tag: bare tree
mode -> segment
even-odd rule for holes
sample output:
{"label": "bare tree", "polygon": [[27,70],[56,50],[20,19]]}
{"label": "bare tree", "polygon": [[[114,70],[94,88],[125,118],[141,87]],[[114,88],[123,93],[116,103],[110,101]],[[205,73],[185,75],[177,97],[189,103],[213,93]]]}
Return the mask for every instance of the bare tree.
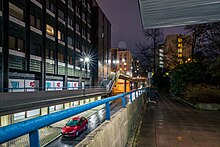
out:
{"label": "bare tree", "polygon": [[[154,74],[156,71],[156,53],[159,46],[159,45],[163,43],[164,37],[163,31],[160,29],[147,29],[149,30],[144,30],[144,32],[143,32],[146,38],[146,43],[144,44],[140,42],[137,45],[137,46],[140,50],[140,53],[143,58],[143,62],[149,62],[149,64],[147,64],[151,70],[152,65],[153,67]],[[152,63],[153,60],[153,65]]]}
{"label": "bare tree", "polygon": [[191,36],[186,37],[185,40],[187,44],[191,45],[192,49],[192,58],[194,58],[196,52],[198,51],[207,54],[205,55],[209,55],[213,56],[219,54],[220,50],[220,22],[215,22],[217,23],[213,23],[199,24],[186,26],[185,29],[187,32],[187,34],[191,34]]}

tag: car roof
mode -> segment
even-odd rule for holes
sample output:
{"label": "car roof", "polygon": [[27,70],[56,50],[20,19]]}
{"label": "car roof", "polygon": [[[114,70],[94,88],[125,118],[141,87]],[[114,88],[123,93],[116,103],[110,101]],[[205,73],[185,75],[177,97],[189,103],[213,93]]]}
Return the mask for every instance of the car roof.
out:
{"label": "car roof", "polygon": [[83,117],[81,116],[76,116],[78,117],[73,117],[72,120],[79,120]]}

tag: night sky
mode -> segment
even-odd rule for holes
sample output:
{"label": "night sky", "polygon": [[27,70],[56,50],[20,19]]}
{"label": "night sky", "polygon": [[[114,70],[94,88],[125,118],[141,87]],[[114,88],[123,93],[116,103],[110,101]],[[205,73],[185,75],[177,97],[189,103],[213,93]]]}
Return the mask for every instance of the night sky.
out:
{"label": "night sky", "polygon": [[[142,32],[142,28],[140,15],[139,11],[138,0],[97,0],[97,1],[112,25],[112,47],[120,47],[127,48],[131,50],[135,50],[136,49],[136,45],[135,44],[139,41],[144,41],[144,37]],[[164,29],[165,36],[166,35],[171,34],[184,33],[183,27],[177,27],[173,28],[168,28]]]}

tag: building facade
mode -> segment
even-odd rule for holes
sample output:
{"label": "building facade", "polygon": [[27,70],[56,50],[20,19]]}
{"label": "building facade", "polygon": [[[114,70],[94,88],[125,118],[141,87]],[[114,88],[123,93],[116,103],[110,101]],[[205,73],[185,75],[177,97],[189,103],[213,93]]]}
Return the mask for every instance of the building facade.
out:
{"label": "building facade", "polygon": [[111,38],[111,24],[103,12],[95,1],[94,1],[92,9],[92,21],[91,19],[92,27],[92,40],[93,44],[92,49],[92,56],[93,54],[95,60],[93,60],[94,64],[93,65],[92,74],[94,78],[93,77],[92,83],[94,83],[94,85],[98,85],[101,81],[107,77],[110,72],[110,64],[109,60],[110,58]]}
{"label": "building facade", "polygon": [[1,35],[0,42],[0,88],[31,88],[46,87],[47,91],[55,87],[58,89],[62,89],[62,87],[80,87],[86,85],[91,85],[92,77],[91,72],[92,66],[89,65],[92,63],[85,62],[85,57],[93,58],[91,55],[91,49],[94,43],[92,41],[92,23],[91,25],[93,0],[26,0],[22,1],[12,0],[0,0],[0,31]]}
{"label": "building facade", "polygon": [[166,36],[166,38],[164,48],[164,66],[167,67],[171,67],[171,68],[176,66],[177,64],[181,64],[191,58],[191,46],[188,44],[184,42],[184,40],[187,36],[179,34],[173,34],[175,35],[170,35]]}
{"label": "building facade", "polygon": [[132,76],[132,55],[130,51],[128,50],[116,48],[112,48],[111,51],[111,67],[112,71],[119,71],[124,74],[126,74],[130,76]]}

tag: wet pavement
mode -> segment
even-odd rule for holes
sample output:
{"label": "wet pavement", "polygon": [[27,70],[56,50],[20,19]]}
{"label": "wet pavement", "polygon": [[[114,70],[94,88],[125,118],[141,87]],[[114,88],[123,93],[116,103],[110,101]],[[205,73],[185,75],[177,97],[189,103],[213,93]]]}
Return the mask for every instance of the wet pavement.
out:
{"label": "wet pavement", "polygon": [[197,110],[190,107],[182,104],[175,100],[163,95],[159,95],[156,97],[157,105],[151,104],[147,109],[143,117],[142,125],[141,127],[137,146],[140,147],[220,147],[220,111],[207,111]]}

